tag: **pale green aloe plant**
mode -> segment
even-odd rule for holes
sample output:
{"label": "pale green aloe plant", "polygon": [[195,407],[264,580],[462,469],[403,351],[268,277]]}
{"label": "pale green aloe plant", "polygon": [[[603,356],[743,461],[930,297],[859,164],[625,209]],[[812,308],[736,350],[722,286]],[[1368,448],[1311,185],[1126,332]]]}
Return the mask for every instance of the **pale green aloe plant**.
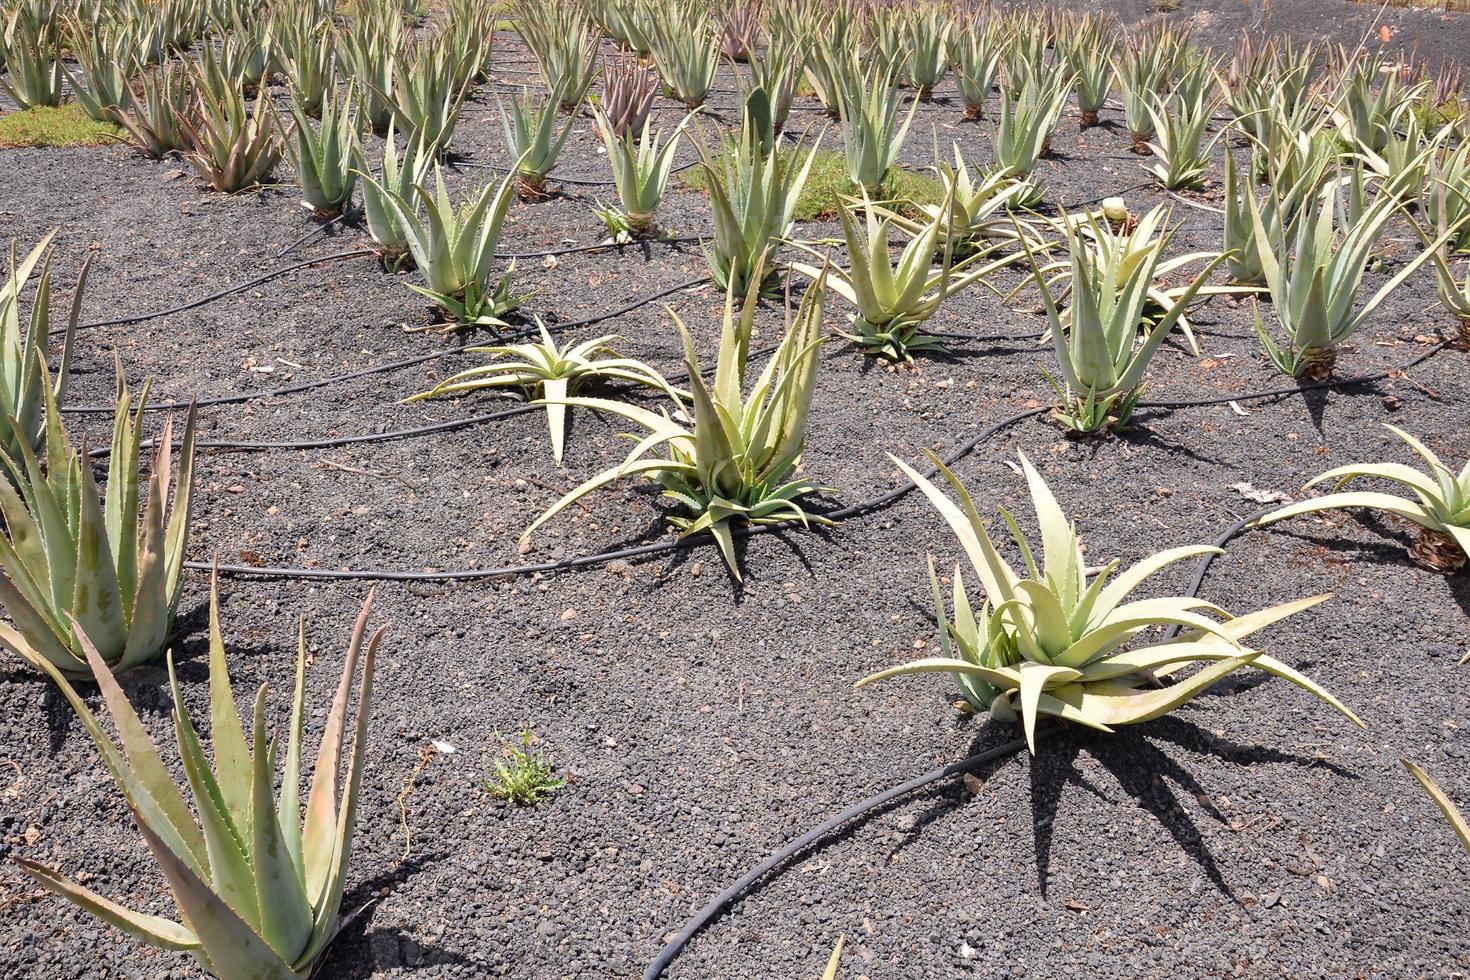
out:
{"label": "pale green aloe plant", "polygon": [[594,111],[594,122],[607,153],[622,210],[603,207],[594,210],[618,241],[652,234],[656,229],[655,214],[664,194],[673,165],[673,158],[692,115],[686,115],[666,142],[662,138],[662,134],[651,130],[651,119],[645,116],[640,138],[631,132],[623,136],[617,136],[613,122],[599,109]]}
{"label": "pale green aloe plant", "polygon": [[[38,451],[41,447],[46,423],[44,361],[51,320],[50,246],[59,229],[53,229],[18,263],[12,247],[9,276],[0,287],[0,418],[10,420],[0,435],[0,450],[16,461],[22,458],[21,442]],[[89,255],[78,276],[65,329],[60,362],[52,392],[58,403],[64,400],[68,386],[73,346],[85,285],[92,261]],[[41,268],[27,323],[23,328],[19,298],[39,263]]]}
{"label": "pale green aloe plant", "polygon": [[[1055,230],[1062,239],[1075,232],[1090,240],[1097,253],[1097,266],[1117,269],[1114,281],[1119,288],[1132,281],[1132,271],[1140,264],[1153,264],[1154,282],[1147,289],[1142,322],[1148,327],[1164,316],[1181,294],[1192,289],[1189,285],[1167,285],[1165,281],[1184,268],[1199,262],[1213,262],[1222,254],[1214,251],[1199,251],[1163,258],[1168,210],[1160,205],[1133,219],[1121,198],[1113,203],[1124,212],[1122,221],[1098,222],[1096,212],[1056,219],[1045,219],[1045,226]],[[1071,260],[1070,256],[1046,263],[1038,273],[1048,278],[1048,285],[1059,288],[1058,304],[1064,301],[1070,286],[1065,285],[1071,274]],[[1195,296],[1249,294],[1257,291],[1255,287],[1212,284],[1193,289]],[[1179,315],[1177,322],[1193,353],[1198,355],[1200,350],[1186,312]],[[1034,272],[1008,295],[1008,300],[1039,277]],[[1107,218],[1109,205],[1104,201],[1102,217]],[[1044,247],[1031,245],[1039,257]],[[1070,320],[1070,310],[1064,312],[1064,323]]]}
{"label": "pale green aloe plant", "polygon": [[[950,195],[918,233],[905,244],[896,264],[890,257],[890,231],[896,221],[864,195],[860,201],[839,201],[838,213],[851,268],[794,263],[791,267],[814,280],[826,276],[827,286],[857,308],[851,318],[852,330],[838,332],[868,355],[912,363],[915,353],[944,350],[941,339],[925,333],[922,328],[949,295],[956,294],[1015,259],[1008,255],[996,263],[977,265],[989,253],[976,251],[955,263],[952,246],[945,245],[946,215],[952,213],[953,201]],[[821,253],[807,244],[797,243],[797,247],[821,259]],[[943,257],[937,269],[932,263],[937,252]]]}
{"label": "pale green aloe plant", "polygon": [[878,195],[885,180],[896,163],[919,103],[918,99],[913,100],[906,118],[901,113],[901,91],[881,65],[867,71],[861,86],[856,89],[845,89],[837,104],[849,179],[854,186],[874,195]]}
{"label": "pale green aloe plant", "polygon": [[1375,310],[1459,231],[1453,227],[1431,243],[1361,304],[1357,297],[1376,244],[1390,219],[1402,210],[1402,203],[1393,193],[1381,193],[1358,215],[1340,214],[1342,191],[1339,181],[1304,203],[1293,235],[1271,239],[1255,195],[1247,195],[1259,258],[1276,317],[1287,340],[1278,344],[1267,331],[1257,308],[1255,326],[1269,360],[1285,373],[1296,377],[1305,372],[1321,378],[1330,373],[1338,345],[1358,331]]}
{"label": "pale green aloe plant", "polygon": [[426,182],[435,158],[434,148],[423,143],[427,133],[420,129],[408,143],[401,158],[396,146],[393,124],[391,118],[387,125],[380,181],[360,169],[358,176],[365,179],[363,187],[363,211],[370,235],[377,246],[384,265],[391,268],[399,267],[408,254],[408,233],[390,202],[390,195],[394,195],[408,206],[416,218],[419,213],[420,202],[413,188]]}
{"label": "pale green aloe plant", "polygon": [[492,275],[499,239],[514,192],[515,168],[497,186],[487,183],[457,208],[449,197],[441,172],[435,165],[435,191],[416,183],[412,189],[423,210],[379,183],[378,187],[399,226],[406,232],[408,249],[427,286],[407,285],[445,310],[452,318],[454,326],[504,326],[503,315],[516,309],[525,297],[512,293],[513,260],[497,282]]}
{"label": "pale green aloe plant", "polygon": [[[1405,442],[1427,465],[1428,473],[1400,463],[1351,464],[1331,469],[1308,482],[1306,487],[1333,480],[1340,492],[1287,505],[1259,518],[1254,526],[1262,526],[1304,514],[1344,508],[1364,508],[1388,512],[1416,524],[1421,530],[1409,552],[1413,559],[1428,569],[1448,574],[1463,568],[1470,553],[1470,461],[1457,474],[1442,462],[1432,450],[1403,430],[1385,423],[1385,427]],[[1418,498],[1418,502],[1388,493],[1372,491],[1340,491],[1347,483],[1360,478],[1384,479],[1408,488]]]}
{"label": "pale green aloe plant", "polygon": [[360,126],[356,104],[355,83],[349,83],[344,94],[326,94],[319,103],[320,129],[315,131],[305,110],[294,101],[290,107],[295,126],[285,143],[303,197],[302,204],[318,218],[329,218],[340,214],[349,207],[363,164],[358,135]]}
{"label": "pale green aloe plant", "polygon": [[[1070,220],[1064,211],[1060,224],[1065,233],[1070,265],[1069,288],[1070,304],[1064,315],[1048,285],[1046,272],[1024,236],[1020,239],[1032,266],[1050,324],[1050,332],[1063,381],[1048,377],[1064,404],[1057,417],[1074,431],[1090,433],[1125,425],[1142,394],[1144,378],[1154,354],[1225,255],[1214,256],[1186,287],[1167,295],[1167,303],[1151,325],[1145,319],[1161,262],[1175,230],[1167,230],[1157,237],[1146,231],[1147,248],[1128,249],[1129,236],[1089,213],[1080,220]],[[1167,219],[1161,205],[1141,220],[1139,225],[1158,226]]]}
{"label": "pale green aloe plant", "polygon": [[454,397],[480,390],[518,389],[532,397],[544,400],[554,461],[561,465],[569,415],[566,400],[589,382],[621,380],[671,393],[673,389],[656,369],[636,359],[622,356],[610,345],[623,338],[611,334],[559,346],[538,317],[539,343],[468,348],[467,353],[489,354],[492,362],[460,372],[429,389],[405,399],[405,403],[438,397]]}
{"label": "pale green aloe plant", "polygon": [[[182,922],[133,910],[95,893],[60,872],[23,858],[12,858],[37,883],[130,936],[157,948],[191,953],[209,973],[224,980],[307,980],[339,928],[338,916],[347,879],[365,759],[376,657],[386,626],[363,642],[373,597],[367,598],[357,619],[321,740],[303,819],[300,804],[307,649],[303,624],[299,632],[294,692],[279,797],[274,792],[276,754],[280,740],[266,729],[266,684],[256,692],[250,745],[232,689],[220,627],[216,591],[210,590],[210,733],[213,768],[187,711],[170,654],[169,663],[176,741],[197,817],[167,769],[160,752],[98,652],[84,640],[86,659],[119,735],[116,743],[60,670],[48,670],[92,737],[146,844],[167,881]],[[350,698],[359,660],[362,666],[351,744],[347,744]]]}
{"label": "pale green aloe plant", "polygon": [[55,396],[42,365],[40,382],[45,401],[45,467],[11,422],[13,444],[19,446],[19,458],[1,456],[13,482],[0,481],[0,506],[8,531],[0,541],[0,601],[14,626],[0,624],[0,642],[37,669],[85,677],[88,671],[82,637],[86,637],[109,668],[118,673],[157,657],[169,636],[182,588],[183,563],[191,516],[195,415],[191,407],[186,421],[170,500],[173,454],[173,421],[170,416],[157,440],[145,496],[140,495],[139,457],[147,391],[146,384],[135,414],[129,412],[132,400],[119,370],[119,388],[105,498],[96,488],[88,455],[73,448],[62,425]]}
{"label": "pale green aloe plant", "polygon": [[524,199],[533,200],[546,197],[546,182],[577,120],[576,112],[569,113],[564,123],[559,122],[559,109],[567,83],[565,80],[544,99],[538,99],[525,89],[511,97],[509,114],[503,101],[497,100],[506,147],[518,160],[515,168],[519,193]]}
{"label": "pale green aloe plant", "polygon": [[1004,27],[999,19],[977,9],[966,14],[955,33],[952,43],[954,53],[956,85],[964,107],[965,119],[977,119],[983,117],[989,96],[995,82],[1007,42]]}
{"label": "pale green aloe plant", "polygon": [[1045,247],[1030,223],[1016,219],[1013,212],[1029,188],[1005,175],[974,170],[962,155],[959,144],[953,144],[954,161],[952,165],[939,159],[936,148],[936,164],[932,167],[943,190],[943,200],[948,202],[948,213],[938,204],[913,203],[910,209],[884,210],[884,214],[892,219],[894,225],[910,235],[918,236],[937,218],[941,225],[938,248],[952,248],[955,256],[962,258],[993,243],[1015,241],[1018,228],[1040,248]]}
{"label": "pale green aloe plant", "polygon": [[994,161],[990,171],[1027,187],[1016,203],[1018,207],[1033,207],[1045,197],[1045,187],[1032,176],[1040,159],[1049,151],[1051,139],[1059,124],[1072,82],[1071,76],[1059,71],[1026,79],[1018,96],[1013,98],[1002,86],[1000,114],[993,136],[992,148]]}
{"label": "pale green aloe plant", "polygon": [[1163,189],[1173,191],[1195,189],[1203,185],[1214,145],[1229,129],[1222,129],[1215,139],[1205,142],[1204,136],[1219,101],[1207,101],[1202,90],[1196,99],[1187,100],[1179,95],[1151,100],[1146,107],[1153,120],[1154,140],[1147,147],[1160,162],[1146,169],[1154,175]]}
{"label": "pale green aloe plant", "polygon": [[0,89],[22,109],[61,106],[66,95],[64,63],[62,58],[60,5],[50,7],[45,14],[23,4],[16,4],[9,12],[0,29],[0,65],[6,69],[5,77],[0,78]]}
{"label": "pale green aloe plant", "polygon": [[1114,58],[1116,48],[1115,25],[1098,15],[1085,14],[1078,18],[1070,37],[1062,46],[1064,56],[1075,78],[1075,88],[1080,114],[1080,123],[1083,128],[1099,125],[1099,112],[1106,102],[1117,80]]}
{"label": "pale green aloe plant", "polygon": [[648,19],[648,41],[659,76],[667,91],[691,110],[702,105],[713,86],[721,55],[721,34],[703,6],[676,0],[655,0],[654,9]]}
{"label": "pale green aloe plant", "polygon": [[[707,178],[715,234],[704,250],[715,284],[741,297],[747,294],[752,277],[759,276],[758,285],[761,293],[773,293],[780,277],[766,260],[773,246],[789,234],[795,209],[820,145],[820,138],[798,164],[798,149],[787,151],[777,147],[768,153],[762,151],[762,128],[747,111],[741,133],[716,161],[700,141],[696,141]],[[757,89],[750,98],[764,98]]]}
{"label": "pale green aloe plant", "polygon": [[[1266,284],[1265,270],[1261,262],[1255,227],[1245,196],[1254,193],[1243,177],[1232,153],[1228,148],[1224,153],[1223,210],[1223,244],[1227,256],[1226,267],[1235,282],[1253,286]],[[1319,194],[1328,177],[1325,158],[1320,158],[1306,169],[1298,172],[1294,183],[1285,188],[1270,186],[1258,205],[1262,218],[1262,226],[1270,242],[1278,241],[1294,232],[1297,217],[1303,205]]]}
{"label": "pale green aloe plant", "polygon": [[129,73],[137,58],[138,46],[135,32],[121,24],[104,25],[91,29],[78,19],[67,23],[73,52],[79,64],[79,72],[74,72],[62,61],[61,67],[77,100],[89,117],[102,122],[117,123],[120,110],[129,107],[133,97],[129,82]]}
{"label": "pale green aloe plant", "polygon": [[[1177,547],[1154,554],[1114,577],[1120,563],[1113,561],[1089,581],[1079,537],[1047,485],[1023,453],[1019,457],[1042,534],[1043,553],[1040,567],[1010,511],[999,508],[1026,565],[1019,574],[998,553],[967,491],[957,477],[934,458],[959,500],[959,504],[908,464],[890,457],[936,508],[956,535],[986,596],[977,614],[957,564],[952,581],[952,619],[930,559],[930,577],[943,654],[899,665],[862,678],[858,687],[889,678],[932,672],[951,673],[970,706],[1002,722],[1020,721],[1033,754],[1037,721],[1045,716],[1111,733],[1119,725],[1144,723],[1169,713],[1239,668],[1251,666],[1304,688],[1362,727],[1361,720],[1327,691],[1289,665],[1240,643],[1246,636],[1324,601],[1328,596],[1306,598],[1235,617],[1211,602],[1192,596],[1128,599],[1145,581],[1172,564],[1221,550],[1207,545]],[[1130,645],[1141,633],[1161,625],[1182,628],[1185,633],[1140,646]],[[1201,669],[1167,687],[1155,684],[1196,663]]]}
{"label": "pale green aloe plant", "polygon": [[665,494],[693,515],[669,518],[684,536],[709,531],[734,577],[741,578],[734,551],[733,528],[737,522],[757,524],[828,522],[807,512],[797,500],[825,489],[796,473],[804,446],[822,337],[821,323],[825,276],[808,289],[780,344],[748,395],[744,394],[746,367],[760,277],[753,275],[740,315],[736,316],[734,290],[728,288],[714,383],[705,384],[689,333],[676,315],[668,310],[685,344],[692,411],[675,395],[675,414],[604,399],[566,398],[566,405],[602,411],[628,420],[646,430],[624,462],[593,477],[564,496],[530,525],[520,539],[525,544],[537,528],[590,492],[627,477],[645,476],[663,485]]}
{"label": "pale green aloe plant", "polygon": [[909,83],[915,88],[917,101],[930,102],[934,88],[942,82],[951,65],[953,38],[957,30],[955,15],[946,5],[933,3],[911,7],[899,18],[906,35],[908,56],[905,66]]}

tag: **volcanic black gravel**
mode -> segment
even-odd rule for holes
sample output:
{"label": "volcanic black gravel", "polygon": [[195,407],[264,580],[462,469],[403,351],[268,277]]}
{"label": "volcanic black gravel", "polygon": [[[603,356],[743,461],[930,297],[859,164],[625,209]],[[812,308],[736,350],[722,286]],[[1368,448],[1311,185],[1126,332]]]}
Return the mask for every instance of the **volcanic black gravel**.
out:
{"label": "volcanic black gravel", "polygon": [[[742,541],[743,584],[731,580],[711,547],[558,575],[378,587],[378,620],[389,621],[346,911],[356,911],[321,976],[636,977],[667,937],[726,883],[831,812],[1015,734],[957,711],[948,681],[916,678],[853,691],[856,678],[922,653],[934,642],[924,555],[946,568],[961,556],[938,516],[914,496],[830,528],[759,535]],[[1470,860],[1398,759],[1419,760],[1454,797],[1470,803],[1470,667],[1460,668],[1470,620],[1470,576],[1438,577],[1409,563],[1403,525],[1353,512],[1245,533],[1213,567],[1202,594],[1236,612],[1325,591],[1335,598],[1265,633],[1262,645],[1335,691],[1369,723],[1366,733],[1289,684],[1241,673],[1170,718],[1106,737],[1065,731],[1039,748],[876,813],[782,869],[696,938],[667,975],[687,979],[815,976],[845,934],[844,977],[1455,977],[1470,973]],[[553,466],[539,412],[438,435],[335,449],[200,455],[192,559],[324,569],[462,569],[556,560],[669,537],[666,501],[632,483],[586,498],[517,551],[518,533],[563,491],[627,453],[619,421],[577,412],[563,470]],[[1016,452],[1035,460],[1100,563],[1210,539],[1259,504],[1241,491],[1289,493],[1331,465],[1410,457],[1380,422],[1404,426],[1457,465],[1470,453],[1467,354],[1447,348],[1401,376],[1349,389],[1141,414],[1136,429],[1117,439],[1077,442],[1040,417],[998,432],[955,467],[986,511],[999,502],[1033,525]],[[339,227],[279,259],[275,254],[313,227],[289,183],[229,198],[204,191],[181,161],[146,162],[118,149],[6,151],[0,173],[5,229],[24,246],[57,225],[56,292],[65,296],[87,251],[95,257],[83,318],[102,321],[182,303],[291,262],[362,247],[361,230]],[[71,400],[109,403],[115,354],[135,387],[152,376],[156,399],[263,391],[483,339],[404,330],[434,323],[423,300],[366,256],[304,269],[185,313],[81,334]],[[949,451],[995,420],[1051,401],[1039,318],[976,288],[945,302],[933,329],[1019,339],[963,341],[912,369],[886,369],[834,341],[824,352],[804,472],[832,489],[814,508],[833,509],[899,486],[888,452],[908,460]],[[0,668],[0,852],[54,864],[101,893],[168,915],[172,904],[88,738],[50,684],[12,663]],[[308,619],[310,731],[319,733],[344,643],[367,584],[224,578],[220,603],[237,693],[269,682],[284,722],[297,616]],[[277,440],[385,431],[507,406],[493,396],[400,405],[397,401],[477,359],[455,355],[302,393],[200,410],[201,438]],[[191,959],[145,948],[38,890],[9,866],[0,871],[0,974],[42,978],[199,976]],[[584,319],[700,277],[705,267],[698,245],[654,245],[519,261],[515,280],[536,290],[523,311],[554,323]],[[1433,12],[1290,0],[1260,6],[1185,2],[1199,38],[1227,50],[1245,30],[1357,40],[1386,23],[1397,31],[1388,49],[1437,59],[1466,50],[1466,21]],[[1172,342],[1155,361],[1150,398],[1205,398],[1282,387],[1254,337],[1250,305],[1216,298],[1195,314],[1204,356]],[[1065,121],[1043,173],[1053,202],[1080,203],[1122,190],[1135,211],[1169,199],[1151,188],[1115,109],[1089,131]],[[1339,376],[1385,371],[1422,353],[1452,329],[1422,271],[1341,352]],[[573,333],[619,333],[621,349],[674,373],[683,355],[662,303],[674,307],[712,358],[722,297],[705,285]],[[568,184],[548,202],[516,205],[504,248],[527,252],[600,240],[589,206],[612,189]],[[569,785],[537,808],[512,808],[484,791],[493,757],[529,724]],[[989,160],[987,133],[942,89],[916,122],[903,161],[917,169],[953,139],[976,164]],[[458,191],[504,161],[493,98],[482,89],[459,128],[446,178]],[[206,576],[190,576],[175,647],[186,699],[205,725]],[[157,739],[169,743],[167,676],[157,665],[128,674],[124,685]],[[705,199],[679,186],[659,212],[668,235],[698,235],[710,227]],[[605,177],[590,120],[581,121],[558,169],[563,176]],[[1219,215],[1180,205],[1178,250],[1219,247]],[[1406,224],[1391,231],[1373,289],[1413,253]],[[758,346],[777,336],[783,312],[774,303],[760,314]],[[109,415],[70,415],[73,429],[103,435]],[[525,62],[514,36],[497,38],[497,59]],[[1218,204],[1218,163],[1196,204]],[[1184,589],[1190,571],[1180,566],[1155,587]],[[820,221],[797,229],[811,239],[837,233]],[[1146,3],[1108,5],[1132,22]],[[797,119],[826,123],[805,101]]]}

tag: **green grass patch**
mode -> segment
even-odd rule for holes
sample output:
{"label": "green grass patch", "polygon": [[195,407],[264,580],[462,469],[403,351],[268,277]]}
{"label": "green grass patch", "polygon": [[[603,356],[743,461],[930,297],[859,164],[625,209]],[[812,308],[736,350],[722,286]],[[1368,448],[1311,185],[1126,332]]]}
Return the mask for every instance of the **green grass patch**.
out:
{"label": "green grass patch", "polygon": [[[835,219],[838,195],[852,195],[855,190],[848,177],[845,157],[841,152],[819,149],[792,215],[796,221]],[[943,190],[938,180],[920,173],[894,168],[886,179],[880,195],[882,199],[902,202],[897,210],[910,216],[918,215],[916,205],[939,204],[943,198]],[[679,178],[685,186],[707,193],[709,175],[701,166],[682,171]],[[796,151],[784,150],[780,157],[780,166],[790,165]],[[714,158],[717,169],[723,162],[723,152]]]}
{"label": "green grass patch", "polygon": [[59,107],[38,107],[0,115],[0,147],[50,147],[93,146],[113,144],[122,139],[123,131],[116,125],[96,121],[89,117],[78,103],[67,103]]}

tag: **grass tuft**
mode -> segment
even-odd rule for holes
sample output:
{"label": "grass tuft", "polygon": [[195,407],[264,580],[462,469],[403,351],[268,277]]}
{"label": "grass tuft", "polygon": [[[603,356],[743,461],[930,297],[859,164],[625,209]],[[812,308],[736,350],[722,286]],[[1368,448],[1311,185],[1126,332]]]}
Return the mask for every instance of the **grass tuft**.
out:
{"label": "grass tuft", "polygon": [[[837,151],[818,150],[806,183],[798,199],[793,216],[796,221],[826,220],[836,217],[837,195],[853,194],[854,189],[849,180],[844,155]],[[889,174],[879,198],[906,202],[897,209],[912,216],[918,212],[911,205],[938,204],[943,200],[943,191],[938,181],[923,174],[896,168]],[[685,186],[704,192],[708,189],[708,175],[703,167],[694,167],[682,172],[679,179]],[[792,160],[794,151],[787,149],[781,153],[781,162],[786,165]],[[713,158],[717,168],[723,163],[723,152]]]}
{"label": "grass tuft", "polygon": [[73,102],[57,107],[39,107],[0,115],[0,147],[54,147],[114,145],[122,139],[123,131],[115,125],[96,121],[88,116],[79,104]]}
{"label": "grass tuft", "polygon": [[530,729],[526,728],[521,732],[520,747],[510,746],[506,747],[501,758],[494,759],[495,775],[487,780],[487,789],[492,796],[518,806],[537,805],[566,785],[565,781],[554,778],[552,765],[540,748],[533,750],[536,740]]}

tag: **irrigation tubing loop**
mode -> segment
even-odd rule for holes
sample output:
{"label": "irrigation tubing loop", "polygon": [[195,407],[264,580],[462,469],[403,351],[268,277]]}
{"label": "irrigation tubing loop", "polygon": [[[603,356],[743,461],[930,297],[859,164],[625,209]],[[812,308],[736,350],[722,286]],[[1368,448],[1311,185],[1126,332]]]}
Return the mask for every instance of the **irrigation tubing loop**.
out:
{"label": "irrigation tubing loop", "polygon": [[[305,260],[259,275],[246,282],[234,285],[205,296],[168,309],[132,315],[114,319],[88,322],[77,326],[77,331],[137,323],[186,311],[200,307],[304,268],[318,265],[376,254],[375,249],[361,248],[327,255]],[[50,330],[50,336],[59,336],[66,333],[68,327],[60,327]]]}
{"label": "irrigation tubing loop", "polygon": [[[781,848],[726,888],[683,924],[678,933],[666,943],[644,973],[643,980],[658,980],[691,939],[715,920],[762,878],[840,828],[919,789],[1017,753],[1027,746],[1023,738],[981,752],[874,795],[844,810]],[[1253,526],[1256,521],[1283,508],[1284,504],[1273,504],[1236,520],[1211,543],[1220,549]],[[1212,563],[1221,555],[1214,551],[1201,557],[1184,596],[1198,596]],[[1177,639],[1182,627],[1174,624],[1163,634],[1160,643]],[[1037,731],[1038,738],[1051,734],[1055,728],[1044,728]]]}
{"label": "irrigation tubing loop", "polygon": [[[202,407],[241,403],[292,394],[329,386],[367,376],[394,371],[465,352],[472,348],[522,339],[535,335],[540,331],[533,326],[495,335],[486,339],[396,360],[349,372],[267,390],[210,397],[193,401],[170,401],[147,405],[147,411],[162,411],[185,410],[191,406]],[[546,329],[553,334],[613,319],[674,293],[694,288],[708,281],[708,276],[700,276],[643,297],[616,309],[577,320],[547,324]],[[115,411],[115,405],[62,406],[62,414],[109,414]]]}
{"label": "irrigation tubing loop", "polygon": [[714,898],[682,927],[675,937],[666,944],[643,974],[643,980],[658,980],[692,937],[717,917],[759,879],[837,829],[901,797],[941,780],[1007,757],[1025,748],[1025,739],[1016,739],[950,764],[879,793],[840,812],[772,854]]}
{"label": "irrigation tubing loop", "polygon": [[[200,570],[215,568],[221,573],[243,577],[314,580],[423,581],[466,581],[520,577],[535,574],[552,574],[611,562],[674,553],[709,543],[713,539],[706,533],[547,562],[473,569],[422,571],[358,569],[319,569],[287,566],[225,565],[196,561],[185,562],[185,567]],[[1337,380],[1210,398],[1140,402],[1138,407],[1177,409],[1208,406],[1286,396],[1321,389],[1348,387],[1382,380],[1418,364],[1451,345],[1449,340],[1440,342],[1404,364],[1384,371]],[[944,457],[943,465],[952,466],[1001,430],[1055,409],[1055,405],[1045,405],[1020,411],[982,429]],[[909,484],[818,516],[834,521],[852,518],[889,506],[911,493],[915,487]],[[759,534],[790,530],[802,526],[796,519],[768,525],[742,525],[732,530],[735,536],[743,539]],[[513,410],[471,420],[464,419],[435,424],[433,432],[524,412],[526,405]],[[358,443],[387,438],[388,434],[364,437],[341,437]],[[930,465],[924,474],[927,479],[937,476],[939,467]],[[392,437],[405,437],[416,433],[403,429]],[[256,448],[248,446],[217,446],[211,448]],[[315,444],[310,448],[326,448]]]}

